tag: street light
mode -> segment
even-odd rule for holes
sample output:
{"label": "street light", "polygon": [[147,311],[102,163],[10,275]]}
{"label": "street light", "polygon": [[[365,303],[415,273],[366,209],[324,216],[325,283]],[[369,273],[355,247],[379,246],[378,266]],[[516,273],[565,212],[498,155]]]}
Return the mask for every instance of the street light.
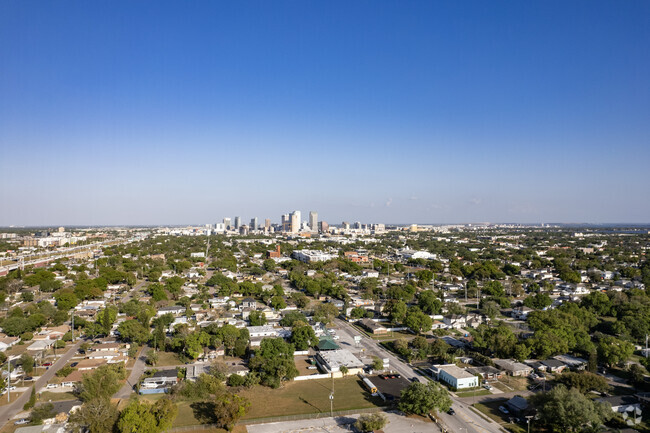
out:
{"label": "street light", "polygon": [[526,416],[527,421],[528,433],[530,433],[530,423],[531,419],[535,418],[532,416]]}

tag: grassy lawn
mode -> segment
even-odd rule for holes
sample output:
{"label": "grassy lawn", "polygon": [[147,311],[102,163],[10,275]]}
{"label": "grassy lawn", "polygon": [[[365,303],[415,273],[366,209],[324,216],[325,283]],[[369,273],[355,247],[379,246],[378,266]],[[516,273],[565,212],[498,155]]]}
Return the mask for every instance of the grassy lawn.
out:
{"label": "grassy lawn", "polygon": [[[330,407],[329,395],[331,391],[331,379],[314,380],[291,382],[278,389],[273,389],[261,386],[241,390],[239,394],[249,399],[251,404],[248,412],[243,419],[254,419],[278,416],[320,413],[329,413]],[[378,397],[374,398],[363,388],[360,380],[355,375],[334,380],[335,395],[333,411],[369,408],[375,407],[383,403]],[[172,427],[180,427],[213,423],[210,419],[210,408],[201,402],[194,402],[182,401],[177,403],[178,413]],[[141,396],[139,398],[152,402],[161,398],[164,394]]]}
{"label": "grassy lawn", "polygon": [[528,378],[522,377],[503,376],[498,382],[490,383],[505,392],[516,391],[521,391],[526,390],[528,385],[532,383]]}
{"label": "grassy lawn", "polygon": [[489,418],[500,424],[502,424],[509,421],[509,415],[504,414],[498,410],[498,407],[502,405],[507,400],[498,401],[487,403],[477,403],[471,406],[473,407]]}
{"label": "grassy lawn", "polygon": [[[312,380],[288,383],[279,389],[274,389],[258,386],[252,389],[242,391],[241,395],[247,397],[251,402],[251,406],[244,419],[249,419],[287,415],[325,412],[329,412],[330,408],[329,394],[330,394],[332,381],[328,379],[322,380]],[[334,380],[335,395],[333,408],[334,411],[375,407],[381,403],[381,399],[372,397],[363,387],[361,381],[355,376]],[[268,405],[271,400],[274,405]]]}
{"label": "grassy lawn", "polygon": [[469,397],[480,396],[491,395],[491,392],[485,389],[478,389],[475,391],[470,391],[456,392],[455,394],[459,397]]}
{"label": "grassy lawn", "polygon": [[70,400],[76,400],[77,398],[73,393],[69,392],[60,392],[56,393],[54,392],[44,391],[38,396],[38,401],[43,402],[50,402]]}
{"label": "grassy lawn", "polygon": [[182,364],[178,358],[176,353],[170,352],[159,351],[157,354],[159,359],[157,363],[156,362],[156,367],[160,367],[177,365]]}

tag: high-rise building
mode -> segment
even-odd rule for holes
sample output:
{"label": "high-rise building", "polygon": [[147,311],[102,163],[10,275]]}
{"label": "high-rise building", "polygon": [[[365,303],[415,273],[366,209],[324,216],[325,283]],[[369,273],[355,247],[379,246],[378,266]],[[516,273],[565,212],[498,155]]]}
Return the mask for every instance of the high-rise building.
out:
{"label": "high-rise building", "polygon": [[342,227],[344,230],[348,230],[350,229],[350,225],[349,223],[344,221],[343,223],[342,221]]}
{"label": "high-rise building", "polygon": [[317,231],[318,229],[318,213],[315,211],[310,211],[309,216],[309,226],[312,231]]}
{"label": "high-rise building", "polygon": [[265,218],[265,228],[268,232],[270,230],[271,226],[271,220],[267,218],[266,220]]}
{"label": "high-rise building", "polygon": [[300,228],[301,218],[301,212],[299,211],[295,211],[290,214],[290,231],[291,233],[295,233],[299,232]]}
{"label": "high-rise building", "polygon": [[329,227],[328,223],[324,221],[320,221],[319,223],[318,221],[318,229],[320,233],[328,233],[329,231]]}
{"label": "high-rise building", "polygon": [[257,217],[253,217],[255,218],[251,218],[249,228],[250,231],[254,231],[257,230],[258,226],[258,221]]}
{"label": "high-rise building", "polygon": [[282,216],[281,223],[283,233],[284,232],[289,232],[291,229],[291,221],[290,214],[285,214],[283,215]]}
{"label": "high-rise building", "polygon": [[238,230],[241,225],[241,218],[240,216],[236,216],[234,226],[235,230]]}
{"label": "high-rise building", "polygon": [[225,230],[230,230],[231,228],[231,218],[227,217],[226,216],[223,220],[223,223],[225,227]]}

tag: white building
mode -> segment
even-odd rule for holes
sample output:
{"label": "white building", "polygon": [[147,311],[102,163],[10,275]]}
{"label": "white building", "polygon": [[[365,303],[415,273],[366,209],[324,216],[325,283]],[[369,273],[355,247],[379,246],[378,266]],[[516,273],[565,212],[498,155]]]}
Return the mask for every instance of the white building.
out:
{"label": "white building", "polygon": [[438,379],[446,383],[454,389],[464,389],[478,387],[478,377],[470,373],[465,370],[454,365],[446,365],[440,367],[438,371]]}
{"label": "white building", "polygon": [[293,252],[292,257],[297,260],[307,263],[311,262],[326,261],[333,259],[334,257],[333,255],[321,251],[313,250],[297,250]]}

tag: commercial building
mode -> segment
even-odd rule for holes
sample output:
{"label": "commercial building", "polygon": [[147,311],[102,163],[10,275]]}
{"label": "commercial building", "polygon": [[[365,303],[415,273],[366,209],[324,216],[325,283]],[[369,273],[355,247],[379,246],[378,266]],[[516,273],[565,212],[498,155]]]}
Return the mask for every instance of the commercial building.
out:
{"label": "commercial building", "polygon": [[258,221],[257,217],[253,217],[255,218],[251,218],[249,228],[250,231],[254,231],[258,229]]}
{"label": "commercial building", "polygon": [[293,252],[292,257],[295,259],[306,263],[322,261],[327,261],[332,259],[335,257],[332,255],[321,251],[311,250],[297,250]]}
{"label": "commercial building", "polygon": [[241,217],[236,215],[234,225],[235,230],[239,229],[239,228],[241,225]]}
{"label": "commercial building", "polygon": [[309,212],[309,226],[312,232],[313,231],[317,231],[318,229],[318,213],[314,211]]}
{"label": "commercial building", "polygon": [[444,382],[454,389],[464,389],[478,387],[478,377],[470,373],[464,369],[460,368],[455,365],[445,365],[439,367],[437,376],[439,380]]}
{"label": "commercial building", "polygon": [[226,217],[226,218],[223,219],[223,223],[225,227],[225,230],[230,230],[231,228],[231,218]]}
{"label": "commercial building", "polygon": [[328,233],[329,231],[329,225],[328,223],[324,221],[320,221],[319,223],[318,221],[318,231],[321,233]]}
{"label": "commercial building", "polygon": [[301,220],[301,212],[299,211],[295,211],[290,214],[290,230],[288,230],[292,233],[296,233],[299,232],[300,228]]}
{"label": "commercial building", "polygon": [[320,352],[316,355],[316,360],[325,371],[335,373],[340,371],[340,367],[345,366],[348,370],[348,374],[352,375],[360,373],[363,368],[364,364],[347,349],[341,349],[339,350],[331,350]]}

